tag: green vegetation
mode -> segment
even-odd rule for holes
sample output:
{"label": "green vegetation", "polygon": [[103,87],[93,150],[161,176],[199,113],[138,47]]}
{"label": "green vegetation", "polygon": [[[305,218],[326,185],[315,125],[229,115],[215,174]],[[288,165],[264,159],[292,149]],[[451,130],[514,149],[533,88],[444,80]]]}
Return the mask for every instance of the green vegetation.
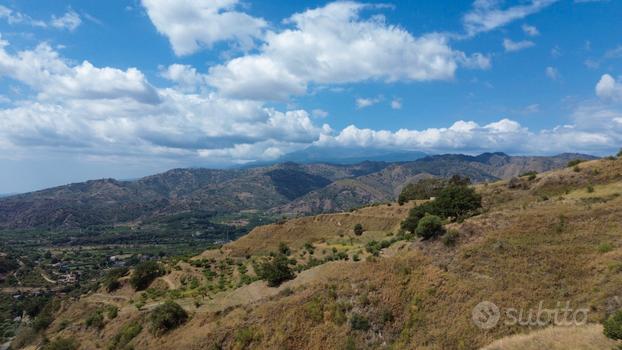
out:
{"label": "green vegetation", "polygon": [[572,160],[567,163],[567,167],[569,168],[571,167],[575,167],[579,164],[585,161],[580,159],[579,159],[576,159]]}
{"label": "green vegetation", "polygon": [[441,235],[444,231],[442,221],[440,217],[426,213],[424,217],[420,219],[417,225],[415,232],[418,236],[424,239],[429,239]]}
{"label": "green vegetation", "polygon": [[364,230],[363,226],[359,223],[358,223],[354,226],[353,233],[357,236],[361,236],[363,234]]}
{"label": "green vegetation", "polygon": [[153,261],[148,261],[140,263],[136,266],[134,270],[130,279],[130,283],[134,289],[138,291],[146,289],[151,283],[154,279],[164,274],[164,269],[157,262]]}
{"label": "green vegetation", "polygon": [[619,310],[608,318],[603,322],[604,330],[604,334],[609,338],[617,340],[622,340],[622,310]]}
{"label": "green vegetation", "polygon": [[161,335],[176,328],[187,321],[188,315],[184,309],[176,303],[171,301],[168,301],[163,304],[155,308],[151,313],[149,317],[150,325],[150,331],[155,335]]}
{"label": "green vegetation", "polygon": [[441,191],[436,199],[413,208],[410,212],[408,217],[402,222],[402,229],[412,233],[416,232],[420,220],[426,216],[426,214],[434,215],[440,218],[448,218],[456,220],[460,220],[474,214],[481,206],[481,196],[476,193],[474,189],[464,184],[450,184]]}
{"label": "green vegetation", "polygon": [[398,197],[398,202],[400,206],[412,200],[426,200],[431,198],[437,196],[440,191],[447,185],[447,180],[441,179],[431,178],[433,179],[425,179],[421,180],[416,183],[410,183],[405,186],[400,193]]}
{"label": "green vegetation", "polygon": [[108,350],[131,350],[133,347],[128,344],[142,331],[142,326],[137,322],[132,321],[123,325],[119,331],[112,339],[108,347]]}
{"label": "green vegetation", "polygon": [[454,230],[448,230],[441,238],[441,240],[444,245],[450,247],[455,246],[458,240],[459,236],[459,235],[458,231]]}
{"label": "green vegetation", "polygon": [[280,244],[279,242],[279,247],[278,249],[280,254],[282,254],[286,256],[289,256],[291,253],[291,251],[289,247],[283,242],[281,242]]}
{"label": "green vegetation", "polygon": [[102,283],[106,289],[109,293],[114,291],[121,287],[120,283],[118,279],[124,276],[128,273],[129,269],[125,267],[121,267],[119,268],[114,268],[109,271],[104,278]]}
{"label": "green vegetation", "polygon": [[85,321],[85,326],[88,328],[102,329],[104,326],[104,317],[101,310],[98,309],[90,314],[88,318]]}
{"label": "green vegetation", "polygon": [[369,330],[370,326],[368,319],[356,313],[351,316],[350,323],[352,329],[355,330],[365,331]]}
{"label": "green vegetation", "polygon": [[276,255],[263,262],[257,266],[257,274],[260,279],[267,281],[270,287],[277,287],[282,283],[295,277],[295,276],[292,270],[289,266],[290,262],[286,255],[282,254],[276,254]]}
{"label": "green vegetation", "polygon": [[43,346],[41,350],[74,350],[78,349],[78,344],[74,339],[62,338],[58,338]]}

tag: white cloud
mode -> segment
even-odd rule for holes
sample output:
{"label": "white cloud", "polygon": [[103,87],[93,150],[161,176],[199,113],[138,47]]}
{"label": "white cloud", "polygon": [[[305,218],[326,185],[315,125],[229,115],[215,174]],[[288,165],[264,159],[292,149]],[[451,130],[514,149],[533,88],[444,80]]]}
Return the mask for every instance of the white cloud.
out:
{"label": "white cloud", "polygon": [[402,103],[401,99],[397,98],[396,98],[391,101],[391,108],[395,110],[398,110],[402,108]]}
{"label": "white cloud", "polygon": [[179,1],[161,0],[142,0],[142,4],[145,8],[150,19],[159,32],[168,38],[174,51],[178,56],[192,54],[203,47],[211,48],[213,44],[222,41],[229,41],[237,43],[241,48],[246,50],[254,47],[254,40],[261,37],[263,30],[267,24],[263,19],[253,17],[245,13],[236,10],[239,6],[239,0],[183,0]]}
{"label": "white cloud", "polygon": [[608,74],[602,75],[595,88],[597,96],[604,99],[608,99],[616,101],[622,101],[622,81],[616,81],[612,76]]}
{"label": "white cloud", "polygon": [[415,37],[400,27],[388,25],[382,15],[375,15],[368,19],[361,18],[361,10],[375,8],[370,5],[344,1],[331,3],[323,7],[295,14],[285,21],[294,27],[278,32],[268,32],[259,53],[235,58],[224,64],[210,68],[209,82],[225,95],[240,98],[283,100],[292,95],[305,94],[310,83],[325,84],[341,84],[372,80],[391,82],[402,80],[414,81],[445,80],[452,79],[458,66],[485,68],[490,66],[490,60],[481,54],[470,56],[450,48],[444,35],[432,34]]}
{"label": "white cloud", "polygon": [[549,79],[553,80],[557,80],[560,78],[560,74],[556,67],[548,66],[545,70],[545,74]]}
{"label": "white cloud", "polygon": [[160,75],[165,78],[177,84],[180,89],[186,92],[193,92],[200,88],[206,84],[206,79],[205,75],[198,73],[194,67],[187,65],[177,64],[173,64],[166,68],[160,67]]}
{"label": "white cloud", "polygon": [[80,17],[74,10],[70,10],[60,17],[52,16],[52,20],[50,21],[50,25],[56,28],[61,29],[66,29],[72,31],[76,29],[82,22]]}
{"label": "white cloud", "polygon": [[463,22],[465,29],[468,35],[475,35],[482,32],[490,31],[508,24],[516,20],[521,19],[538,12],[558,1],[559,0],[532,0],[526,1],[522,4],[513,6],[503,9],[500,6],[502,2],[497,0],[475,0],[471,11],[464,15]]}
{"label": "white cloud", "polygon": [[523,24],[521,27],[525,34],[529,35],[530,36],[538,36],[540,33],[537,27],[526,24]]}
{"label": "white cloud", "polygon": [[503,41],[503,45],[506,52],[513,52],[518,51],[534,46],[535,44],[534,42],[527,40],[515,42],[510,39],[504,39]]}
{"label": "white cloud", "polygon": [[369,98],[357,98],[355,101],[357,109],[361,109],[369,107],[374,105],[382,101],[382,97],[378,96],[379,97]]}
{"label": "white cloud", "polygon": [[312,116],[316,118],[325,118],[330,114],[326,111],[321,109],[314,109],[312,112]]}
{"label": "white cloud", "polygon": [[74,66],[70,66],[46,43],[40,44],[33,50],[25,50],[12,55],[5,50],[7,43],[0,40],[0,76],[9,77],[27,85],[39,94],[39,99],[63,99],[67,98],[84,99],[105,99],[128,98],[147,103],[157,103],[158,97],[156,90],[147,82],[143,74],[135,68],[130,68],[125,71],[108,67],[99,68],[86,61]]}

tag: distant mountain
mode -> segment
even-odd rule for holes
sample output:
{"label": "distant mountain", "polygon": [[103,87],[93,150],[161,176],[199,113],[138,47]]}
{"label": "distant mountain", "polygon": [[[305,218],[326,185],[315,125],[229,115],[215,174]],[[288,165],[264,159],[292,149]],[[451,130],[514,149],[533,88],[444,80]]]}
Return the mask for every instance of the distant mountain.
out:
{"label": "distant mountain", "polygon": [[376,149],[367,149],[342,147],[334,148],[311,146],[302,150],[286,154],[273,162],[253,163],[249,166],[255,166],[268,165],[276,163],[291,162],[306,164],[313,163],[352,164],[368,161],[377,162],[404,162],[413,161],[427,156],[426,153],[414,151],[406,152],[397,152],[388,150]]}
{"label": "distant mountain", "polygon": [[453,175],[466,176],[477,182],[508,178],[530,170],[539,172],[562,167],[571,159],[590,159],[595,157],[575,154],[566,154],[550,157],[514,157],[501,153],[486,153],[478,156],[452,155],[429,156],[408,162],[381,162],[369,161],[353,164],[338,164],[318,163],[302,164],[287,162],[268,166],[239,169],[175,169],[159,174],[131,181],[120,181],[112,179],[93,180],[0,199],[0,228],[77,228],[124,223],[156,222],[180,215],[201,218],[251,211],[276,215],[295,215],[342,210],[370,203],[394,199],[405,184],[427,177],[449,177]]}
{"label": "distant mountain", "polygon": [[392,200],[396,198],[403,186],[410,182],[416,182],[423,178],[436,177],[448,178],[454,175],[466,176],[475,182],[479,182],[510,178],[528,171],[534,171],[541,172],[563,167],[572,159],[596,159],[592,156],[579,154],[563,154],[547,157],[512,156],[502,153],[485,153],[477,156],[472,156],[457,154],[450,154],[430,156],[416,160],[412,162],[392,164],[380,171],[352,179],[336,181],[325,187],[311,192],[287,204],[271,209],[275,213],[283,213],[290,216],[344,210],[373,202],[379,202]]}

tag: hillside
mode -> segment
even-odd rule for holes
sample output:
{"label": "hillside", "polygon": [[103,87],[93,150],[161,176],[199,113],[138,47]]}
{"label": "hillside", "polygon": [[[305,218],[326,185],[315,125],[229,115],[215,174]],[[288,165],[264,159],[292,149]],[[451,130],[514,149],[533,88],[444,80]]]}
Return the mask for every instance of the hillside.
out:
{"label": "hillside", "polygon": [[[593,349],[617,344],[602,336],[598,322],[622,306],[618,299],[622,276],[622,159],[602,159],[583,163],[578,166],[521,178],[518,185],[502,181],[477,185],[476,189],[482,196],[484,207],[481,213],[462,222],[446,224],[446,228],[457,232],[455,243],[444,243],[443,239],[421,240],[399,235],[399,224],[406,216],[410,207],[422,203],[376,205],[348,212],[300,218],[257,228],[243,238],[187,261],[163,260],[168,272],[143,292],[135,292],[124,277],[120,279],[122,287],[111,294],[101,288],[75,300],[62,302],[45,334],[48,339],[74,338],[81,349],[107,348],[114,337],[132,324],[143,326],[126,341],[135,349],[378,349],[541,349],[557,339],[558,348]],[[500,323],[487,331],[476,327],[471,318],[473,308],[483,301],[490,301],[502,308],[537,309],[539,304],[552,308],[559,302],[569,302],[572,308],[587,310],[588,325],[583,327],[529,327]],[[287,243],[289,258],[296,261],[297,277],[274,288],[254,279],[254,267],[270,252],[278,249],[281,242]],[[179,327],[157,337],[149,331],[151,313],[167,299],[173,299],[189,313],[189,319]],[[118,307],[118,317],[104,317],[100,328],[88,327],[85,320],[109,304]],[[25,324],[13,342],[17,345],[25,345],[38,339]],[[353,235],[352,228],[359,223],[366,229],[361,236]]]}

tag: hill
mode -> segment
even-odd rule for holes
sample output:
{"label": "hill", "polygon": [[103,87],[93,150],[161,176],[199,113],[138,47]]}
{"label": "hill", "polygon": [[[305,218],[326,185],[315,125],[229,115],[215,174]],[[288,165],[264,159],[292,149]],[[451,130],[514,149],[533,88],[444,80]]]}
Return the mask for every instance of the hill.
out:
{"label": "hill", "polygon": [[405,184],[426,177],[449,177],[456,174],[469,177],[476,182],[506,179],[526,171],[544,171],[565,166],[568,161],[575,158],[590,159],[594,157],[574,154],[566,154],[550,157],[513,157],[500,153],[487,153],[478,156],[450,155],[430,156],[410,162],[391,163],[367,161],[355,164],[298,164],[289,162],[263,167],[240,169],[178,169],[132,181],[120,181],[112,179],[93,180],[0,199],[0,228],[20,229],[29,228],[81,228],[103,225],[158,223],[181,214],[197,220],[222,221],[221,217],[246,211],[265,212],[275,216],[309,214],[338,211],[373,203],[393,200]]}
{"label": "hill", "polygon": [[[475,189],[482,196],[484,208],[479,214],[460,222],[446,223],[445,228],[454,232],[454,240],[437,239],[419,240],[400,234],[399,225],[411,207],[422,203],[376,205],[352,211],[293,219],[257,228],[242,238],[189,260],[162,260],[168,272],[154,281],[146,291],[135,292],[125,276],[119,280],[122,288],[110,293],[101,288],[72,301],[63,302],[54,314],[54,320],[43,334],[49,339],[75,339],[80,349],[106,348],[133,323],[141,326],[126,342],[135,349],[252,349],[378,349],[540,349],[553,342],[560,348],[592,349],[596,346],[618,345],[602,336],[597,322],[621,307],[618,296],[622,277],[620,262],[622,256],[622,159],[605,159],[581,163],[577,166],[521,178],[519,186],[503,181],[476,185]],[[473,309],[483,301],[492,302],[501,309],[537,310],[541,304],[550,309],[567,302],[575,310],[585,310],[587,326],[553,328],[551,319],[541,325],[523,326],[502,321],[486,331],[472,321]],[[278,287],[269,287],[263,280],[256,280],[256,269],[269,253],[282,248],[285,243],[296,277]],[[190,319],[177,328],[156,336],[149,331],[152,315],[166,299],[173,299],[187,311]],[[118,317],[102,317],[101,327],[87,326],[87,320],[98,310],[103,310],[112,305],[118,308]],[[13,342],[17,345],[23,345],[41,338],[24,325]],[[365,230],[361,236],[353,235],[353,227],[360,223]]]}

